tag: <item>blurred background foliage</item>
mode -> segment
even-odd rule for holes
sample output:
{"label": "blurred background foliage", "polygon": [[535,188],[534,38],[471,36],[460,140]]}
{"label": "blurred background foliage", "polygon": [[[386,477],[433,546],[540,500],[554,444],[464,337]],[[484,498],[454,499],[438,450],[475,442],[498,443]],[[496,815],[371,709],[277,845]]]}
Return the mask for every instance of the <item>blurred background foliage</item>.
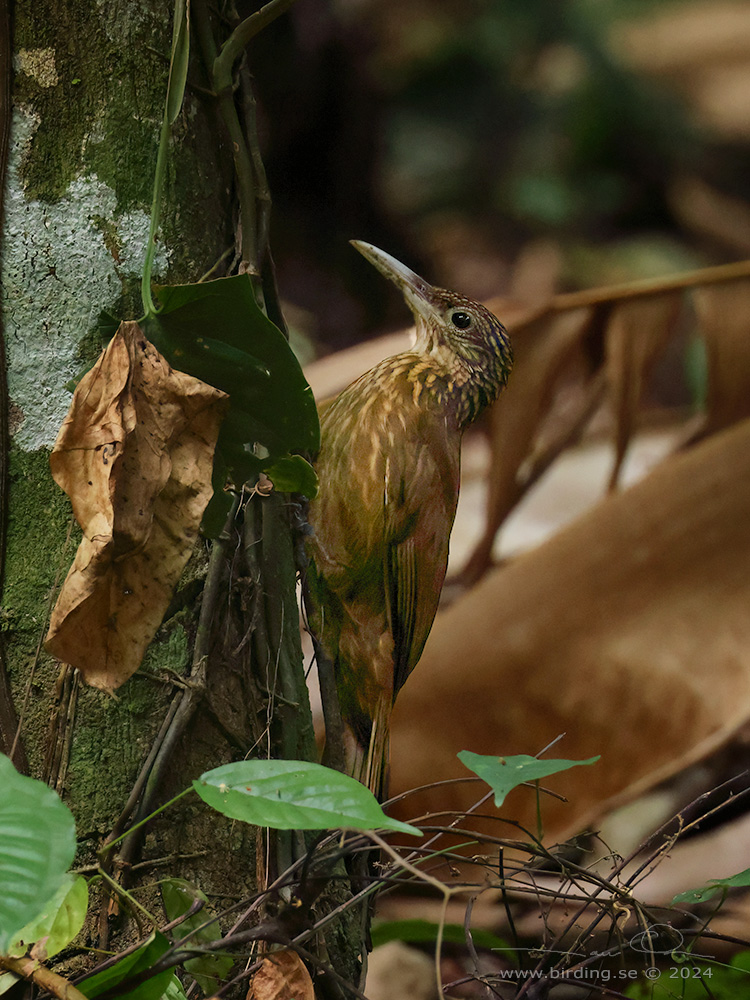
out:
{"label": "blurred background foliage", "polygon": [[661,274],[750,255],[750,225],[742,226],[749,191],[747,157],[750,128],[743,109],[750,85],[748,5],[712,0],[302,0],[251,49],[250,64],[259,97],[262,140],[275,206],[272,238],[282,293],[292,307],[291,322],[314,343],[313,352],[324,353],[406,320],[401,300],[347,247],[349,238],[362,238],[387,248],[433,280],[478,297],[506,294],[528,300],[556,291]]}

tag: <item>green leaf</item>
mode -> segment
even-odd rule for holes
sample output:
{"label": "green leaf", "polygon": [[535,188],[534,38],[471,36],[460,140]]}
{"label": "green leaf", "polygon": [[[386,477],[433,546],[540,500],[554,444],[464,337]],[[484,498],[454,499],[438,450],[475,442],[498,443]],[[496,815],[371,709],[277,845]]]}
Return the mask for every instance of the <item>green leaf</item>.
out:
{"label": "green leaf", "polygon": [[166,989],[162,995],[161,1000],[187,1000],[187,997],[180,981],[174,974]]}
{"label": "green leaf", "polygon": [[9,951],[10,955],[16,957],[23,956],[31,945],[37,945],[33,956],[42,961],[52,957],[68,945],[76,936],[83,925],[88,907],[88,884],[82,876],[67,875],[58,890],[45,907],[43,912],[16,934],[14,942]]}
{"label": "green leaf", "polygon": [[[152,967],[166,952],[170,946],[166,936],[155,930],[142,946],[110,967],[81,981],[78,987],[89,1000],[113,989],[127,980]],[[118,1000],[159,1000],[169,987],[174,975],[172,969],[166,969],[124,993],[118,993]]]}
{"label": "green leaf", "polygon": [[524,755],[505,757],[497,757],[489,755],[481,755],[467,751],[460,751],[457,756],[463,764],[490,785],[495,794],[495,805],[500,808],[510,791],[522,784],[535,781],[580,765],[590,765],[599,760],[599,756],[580,761],[541,759]]}
{"label": "green leaf", "polygon": [[[190,940],[186,946],[211,944],[223,936],[217,919],[207,923],[215,916],[206,896],[201,890],[184,879],[172,878],[164,881],[161,886],[166,915],[170,921],[177,919],[189,910],[197,899],[205,904],[199,911],[182,922],[177,932],[181,938],[191,934]],[[194,977],[205,994],[213,994],[226,978],[235,961],[230,955],[208,954],[188,960],[184,963],[185,970]]]}
{"label": "green leaf", "polygon": [[186,0],[176,0],[173,21],[173,36],[166,104],[166,113],[169,124],[173,123],[178,116],[182,106],[188,71],[190,45],[188,9]]}
{"label": "green leaf", "polygon": [[[214,475],[213,480],[214,492],[204,512],[201,524],[201,531],[205,537],[212,539],[218,538],[225,524],[233,502],[233,495],[223,490],[223,480]],[[216,471],[216,463],[213,471]]]}
{"label": "green leaf", "polygon": [[[415,944],[433,944],[437,941],[439,925],[433,922],[417,918],[376,923],[371,930],[372,946],[376,947],[394,940]],[[491,932],[479,929],[472,929],[471,935],[476,947],[513,950],[504,940]],[[446,924],[443,928],[443,942],[464,945],[466,941],[465,927],[459,924]]]}
{"label": "green leaf", "polygon": [[729,877],[709,880],[709,884],[701,888],[688,890],[675,896],[672,901],[672,905],[679,903],[696,903],[705,901],[720,892],[724,892],[729,888],[750,886],[750,868]]}
{"label": "green leaf", "polygon": [[255,299],[252,281],[247,274],[190,285],[156,287],[162,309],[142,320],[144,332],[174,368],[184,371],[230,394],[230,407],[221,429],[216,452],[216,464],[227,472],[237,488],[268,465],[292,452],[317,452],[320,441],[320,429],[314,398],[299,364],[285,337],[260,309]]}
{"label": "green leaf", "polygon": [[[744,1000],[748,995],[750,964],[750,952],[742,952],[733,957],[728,965],[717,962],[700,962],[686,954],[682,956],[683,964],[678,966],[673,960],[678,956],[673,956],[670,967],[661,971],[661,975],[648,983],[635,983],[627,987],[623,995],[638,1000]],[[675,975],[684,969],[685,975]]]}
{"label": "green leaf", "polygon": [[299,493],[311,500],[317,496],[318,490],[318,479],[314,469],[305,459],[298,455],[292,456],[287,455],[277,460],[263,470],[265,474],[272,482],[277,491],[289,493]]}
{"label": "green leaf", "polygon": [[9,972],[0,974],[0,996],[4,994],[18,983],[21,982],[21,977]]}
{"label": "green leaf", "polygon": [[98,316],[96,325],[97,335],[101,342],[102,346],[106,346],[115,335],[120,325],[121,320],[109,312],[103,309]]}
{"label": "green leaf", "polygon": [[256,825],[278,829],[312,830],[338,828],[347,828],[360,830],[385,829],[421,836],[421,830],[386,816],[372,793],[362,784],[350,777],[316,763],[278,760],[247,760],[221,766],[203,774],[193,785],[200,798],[224,815]]}
{"label": "green leaf", "polygon": [[71,813],[54,791],[41,782],[18,774],[7,755],[0,755],[0,902],[0,953],[4,955],[20,929],[42,912],[63,882],[75,854],[75,824]]}

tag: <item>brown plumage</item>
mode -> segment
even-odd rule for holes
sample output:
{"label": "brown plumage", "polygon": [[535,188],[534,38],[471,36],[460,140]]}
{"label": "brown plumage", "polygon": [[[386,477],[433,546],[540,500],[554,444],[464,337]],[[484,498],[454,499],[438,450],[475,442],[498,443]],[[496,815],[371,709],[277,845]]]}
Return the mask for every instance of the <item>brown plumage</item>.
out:
{"label": "brown plumage", "polygon": [[420,657],[434,619],[447,566],[449,539],[458,500],[461,433],[501,393],[513,362],[504,326],[484,306],[456,293],[431,286],[391,256],[364,242],[352,244],[403,292],[417,323],[414,349],[382,361],[321,409],[322,443],[316,464],[321,494],[310,506],[310,583],[313,629],[334,669],[345,733],[348,771],[378,794],[383,793],[387,768],[389,715],[396,696]]}

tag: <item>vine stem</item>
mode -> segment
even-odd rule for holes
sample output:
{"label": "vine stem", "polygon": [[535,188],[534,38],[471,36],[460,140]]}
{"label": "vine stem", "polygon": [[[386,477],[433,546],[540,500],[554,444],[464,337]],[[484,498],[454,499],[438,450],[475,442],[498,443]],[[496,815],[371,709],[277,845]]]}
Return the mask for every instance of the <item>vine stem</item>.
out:
{"label": "vine stem", "polygon": [[[237,51],[230,61],[227,55],[222,59],[215,40],[206,0],[193,0],[193,21],[204,64],[208,73],[211,89],[218,99],[220,113],[229,134],[238,192],[240,223],[240,252],[243,265],[252,274],[258,275],[256,253],[256,198],[253,166],[235,104],[232,74],[234,59],[239,57],[242,51]],[[217,73],[217,62],[220,68]]]}
{"label": "vine stem", "polygon": [[155,173],[148,241],[142,276],[141,293],[143,307],[145,316],[153,316],[157,312],[151,289],[151,280],[156,244],[156,236],[160,220],[162,195],[166,168],[170,129],[166,107],[161,128]]}
{"label": "vine stem", "polygon": [[142,275],[141,294],[145,316],[154,315],[157,310],[151,293],[151,278],[155,253],[156,239],[160,218],[171,124],[178,114],[182,104],[189,48],[189,15],[186,3],[176,0],[173,23],[173,29],[168,78],[155,170],[148,242]]}
{"label": "vine stem", "polygon": [[132,826],[122,834],[114,839],[106,843],[102,851],[103,854],[107,853],[109,850],[142,826],[150,821],[162,812],[188,794],[193,791],[193,787],[188,787],[163,804]]}
{"label": "vine stem", "polygon": [[260,161],[242,126],[235,101],[233,73],[235,65],[242,56],[249,41],[264,28],[291,7],[295,0],[272,0],[258,11],[241,22],[218,51],[215,41],[205,0],[194,0],[193,9],[197,36],[209,74],[211,86],[219,101],[219,109],[229,134],[239,195],[241,256],[244,269],[256,277],[261,277],[262,263],[266,253],[267,225],[259,226],[258,200],[264,197],[265,176],[258,166]]}
{"label": "vine stem", "polygon": [[214,83],[218,90],[231,86],[234,62],[242,56],[249,41],[276,18],[287,11],[296,0],[271,0],[259,10],[241,22],[224,43],[218,55],[214,61],[213,68]]}
{"label": "vine stem", "polygon": [[38,986],[62,1000],[88,1000],[85,996],[65,978],[40,965],[37,961],[29,957],[16,958],[6,957],[0,957],[0,967],[33,982]]}
{"label": "vine stem", "polygon": [[672,275],[665,278],[650,278],[556,295],[549,305],[556,312],[580,307],[596,305],[615,299],[628,299],[687,289],[697,286],[720,283],[750,277],[750,259],[721,265],[692,270]]}

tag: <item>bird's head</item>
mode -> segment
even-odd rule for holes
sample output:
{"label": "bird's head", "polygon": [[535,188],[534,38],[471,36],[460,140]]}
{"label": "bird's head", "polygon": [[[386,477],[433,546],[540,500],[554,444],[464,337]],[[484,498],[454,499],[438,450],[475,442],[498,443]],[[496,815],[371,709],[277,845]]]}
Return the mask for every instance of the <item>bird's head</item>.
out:
{"label": "bird's head", "polygon": [[482,399],[476,401],[481,405],[491,402],[506,384],[513,362],[509,337],[503,325],[485,306],[458,293],[433,286],[389,254],[363,241],[353,240],[351,244],[385,276],[400,288],[407,304],[415,317],[417,340],[416,351],[429,353],[449,371],[459,386],[481,394]]}

